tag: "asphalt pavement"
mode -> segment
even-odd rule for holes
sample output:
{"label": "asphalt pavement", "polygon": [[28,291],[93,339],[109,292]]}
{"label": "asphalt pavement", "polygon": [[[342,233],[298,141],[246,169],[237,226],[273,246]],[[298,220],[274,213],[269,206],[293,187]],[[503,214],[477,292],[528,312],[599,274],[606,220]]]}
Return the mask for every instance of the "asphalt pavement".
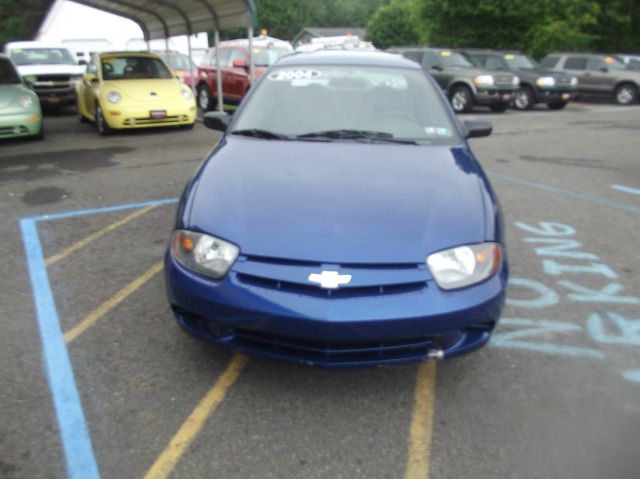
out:
{"label": "asphalt pavement", "polygon": [[0,195],[2,271],[0,339],[0,478],[106,477],[245,478],[629,478],[639,478],[640,410],[640,204],[640,107],[577,103],[558,113],[542,109],[524,113],[462,115],[461,119],[482,118],[494,123],[493,136],[472,141],[472,147],[498,194],[504,210],[511,275],[507,305],[490,345],[458,359],[420,365],[334,371],[242,357],[191,338],[178,328],[167,304],[160,264],[175,215],[175,199],[220,136],[198,123],[193,130],[146,130],[99,138],[92,125],[80,123],[73,111],[47,115],[47,140],[0,142]]}

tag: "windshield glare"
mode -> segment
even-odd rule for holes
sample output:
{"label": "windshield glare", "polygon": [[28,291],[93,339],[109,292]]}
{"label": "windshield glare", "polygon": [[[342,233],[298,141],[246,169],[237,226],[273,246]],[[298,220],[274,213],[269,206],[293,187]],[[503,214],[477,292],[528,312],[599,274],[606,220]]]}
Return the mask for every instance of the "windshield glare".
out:
{"label": "windshield glare", "polygon": [[539,66],[535,61],[525,55],[516,55],[508,54],[504,56],[506,61],[512,69],[532,70]]}
{"label": "windshield glare", "polygon": [[22,49],[13,49],[11,52],[11,60],[17,65],[55,64],[66,64],[75,65],[76,63],[70,52],[64,48],[24,48]]}
{"label": "windshield glare", "polygon": [[265,76],[240,112],[234,126],[234,131],[247,130],[265,130],[280,135],[291,137],[329,131],[346,130],[378,132],[392,138],[442,144],[456,144],[460,142],[452,119],[438,93],[421,70],[372,67],[338,66],[318,66],[302,67],[296,66],[273,69]]}
{"label": "windshield glare", "polygon": [[102,71],[104,80],[154,79],[169,79],[174,78],[172,74],[161,60],[157,58],[141,56],[106,56],[102,58]]}
{"label": "windshield glare", "polygon": [[18,84],[22,83],[20,78],[18,74],[13,66],[8,59],[0,59],[0,84]]}

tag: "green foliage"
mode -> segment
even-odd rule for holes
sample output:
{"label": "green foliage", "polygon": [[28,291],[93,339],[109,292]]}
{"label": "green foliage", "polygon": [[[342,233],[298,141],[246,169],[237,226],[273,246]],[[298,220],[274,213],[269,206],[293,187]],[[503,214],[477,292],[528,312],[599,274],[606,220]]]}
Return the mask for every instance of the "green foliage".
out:
{"label": "green foliage", "polygon": [[48,0],[0,0],[0,48],[7,42],[18,40],[28,40],[34,37],[52,1]]}
{"label": "green foliage", "polygon": [[416,12],[414,3],[410,0],[393,0],[390,4],[382,6],[377,10],[371,18],[367,26],[367,40],[372,41],[376,47],[384,49],[388,48],[394,45],[409,45],[419,43],[421,38],[420,26],[416,21]]}

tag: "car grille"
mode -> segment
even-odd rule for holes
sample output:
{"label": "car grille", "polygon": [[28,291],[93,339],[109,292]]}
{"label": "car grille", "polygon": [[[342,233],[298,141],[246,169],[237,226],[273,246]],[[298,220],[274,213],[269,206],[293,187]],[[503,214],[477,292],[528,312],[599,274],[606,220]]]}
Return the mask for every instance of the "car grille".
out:
{"label": "car grille", "polygon": [[[429,275],[424,264],[326,264],[314,262],[295,261],[251,256],[242,256],[233,267],[238,281],[252,286],[285,292],[320,297],[349,297],[407,293],[420,291],[428,286]],[[323,271],[336,271],[343,275],[352,275],[351,283],[333,289],[323,288],[318,284],[309,281],[309,275]]]}
{"label": "car grille", "polygon": [[37,75],[36,80],[33,85],[35,90],[39,92],[51,92],[69,90],[71,87],[71,83],[72,79],[70,75]]}
{"label": "car grille", "polygon": [[19,125],[21,126],[16,126],[0,127],[0,137],[6,136],[10,136],[29,133],[27,132],[29,131],[26,126]]}
{"label": "car grille", "polygon": [[566,86],[570,86],[571,82],[571,77],[565,76],[567,77],[557,77],[556,80],[556,84],[559,85]]}

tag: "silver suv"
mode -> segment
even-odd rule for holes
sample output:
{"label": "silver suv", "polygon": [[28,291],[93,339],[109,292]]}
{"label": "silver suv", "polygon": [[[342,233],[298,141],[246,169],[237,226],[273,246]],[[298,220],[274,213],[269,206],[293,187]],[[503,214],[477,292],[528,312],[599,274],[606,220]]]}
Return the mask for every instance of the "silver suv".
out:
{"label": "silver suv", "polygon": [[577,93],[584,96],[594,96],[612,98],[620,105],[630,105],[638,102],[640,87],[640,71],[629,70],[625,64],[613,55],[597,54],[563,53],[553,53],[544,57],[541,63],[543,67],[568,73],[578,78]]}

